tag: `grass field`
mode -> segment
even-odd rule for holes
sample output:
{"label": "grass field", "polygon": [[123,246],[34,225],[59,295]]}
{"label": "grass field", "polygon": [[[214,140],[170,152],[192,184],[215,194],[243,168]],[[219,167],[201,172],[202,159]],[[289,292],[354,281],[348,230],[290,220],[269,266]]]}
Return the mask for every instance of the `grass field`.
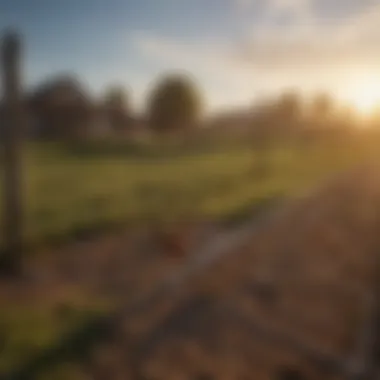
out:
{"label": "grass field", "polygon": [[[25,150],[26,176],[25,190],[27,210],[27,239],[31,242],[40,242],[56,237],[66,238],[81,231],[106,228],[117,223],[168,223],[178,220],[198,219],[229,220],[261,204],[266,200],[295,194],[370,158],[372,153],[368,146],[340,144],[306,146],[286,145],[273,147],[265,152],[252,149],[249,144],[240,142],[232,144],[217,144],[185,147],[174,144],[156,144],[140,145],[105,143],[70,146],[59,144],[29,144]],[[54,306],[42,301],[40,305],[34,305],[12,302],[0,316],[0,372],[21,368],[20,377],[44,367],[47,361],[57,360],[57,365],[37,379],[83,379],[76,365],[61,360],[62,349],[34,362],[34,357],[56,345],[82,326],[91,326],[92,318],[107,312],[108,308],[99,299],[90,299],[82,293],[82,289],[76,289],[76,298],[84,298],[72,303],[71,296],[67,296],[68,308],[61,316],[59,299],[54,298]],[[28,368],[29,361],[34,364]]]}
{"label": "grass field", "polygon": [[[74,330],[87,325],[97,317],[102,316],[102,309],[97,305],[87,305],[84,307],[72,307],[67,309],[65,317],[60,317],[58,313],[53,309],[45,306],[41,306],[33,308],[20,306],[4,309],[0,317],[2,352],[0,359],[0,373],[19,368],[30,360],[38,352],[51,348],[59,341],[65,338],[67,334]],[[59,369],[63,379],[69,379],[74,378],[63,372],[62,364]],[[38,365],[44,366],[43,360]],[[59,379],[55,376],[50,378]]]}
{"label": "grass field", "polygon": [[69,145],[48,143],[28,144],[25,153],[25,166],[26,242],[38,243],[105,228],[120,223],[167,223],[179,220],[220,219],[232,217],[245,209],[250,209],[265,200],[283,196],[309,186],[325,177],[357,163],[368,155],[368,150],[356,147],[328,145],[310,147],[290,145],[273,147],[265,152],[255,150],[248,143],[236,142],[229,144],[221,143],[187,146],[173,143],[167,144],[152,143],[146,144],[132,144],[108,142]]}

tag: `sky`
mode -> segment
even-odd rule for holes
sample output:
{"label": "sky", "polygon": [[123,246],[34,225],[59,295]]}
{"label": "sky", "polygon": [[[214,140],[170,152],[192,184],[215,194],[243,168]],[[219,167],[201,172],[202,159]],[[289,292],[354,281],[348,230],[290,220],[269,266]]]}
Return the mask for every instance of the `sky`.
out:
{"label": "sky", "polygon": [[161,74],[173,70],[186,73],[196,80],[204,94],[209,109],[248,105],[259,97],[287,90],[295,89],[307,93],[326,91],[343,99],[358,98],[358,93],[363,98],[369,93],[380,100],[380,92],[374,84],[380,82],[380,0],[0,0],[0,30],[10,26],[18,28],[24,36],[25,50],[24,76],[28,85],[37,84],[42,78],[60,73],[75,72],[96,95],[100,95],[109,84],[120,83],[130,90],[135,107],[142,108],[147,94]]}

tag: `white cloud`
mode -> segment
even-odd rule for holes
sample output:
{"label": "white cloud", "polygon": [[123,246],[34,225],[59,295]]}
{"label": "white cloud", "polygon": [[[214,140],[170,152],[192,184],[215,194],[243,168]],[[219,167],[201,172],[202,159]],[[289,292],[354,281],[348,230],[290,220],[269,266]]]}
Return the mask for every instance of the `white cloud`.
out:
{"label": "white cloud", "polygon": [[297,16],[302,16],[307,15],[310,11],[312,3],[312,0],[232,0],[232,3],[237,10],[241,12],[245,12],[249,11],[253,9],[258,10],[263,13],[263,17],[274,18],[285,13],[290,14]]}
{"label": "white cloud", "polygon": [[[242,57],[257,67],[263,67],[274,64],[288,68],[295,65],[310,67],[333,65],[346,65],[350,62],[354,64],[361,64],[379,59],[380,49],[377,40],[380,36],[380,31],[378,27],[380,20],[380,3],[355,15],[334,23],[324,23],[316,18],[301,20],[285,28],[268,25],[253,31],[245,46],[242,46],[240,52]],[[293,1],[295,0],[277,0],[282,1]]]}
{"label": "white cloud", "polygon": [[145,33],[141,33],[135,35],[132,39],[133,44],[141,55],[159,64],[163,70],[183,70],[193,74],[203,83],[206,82],[207,86],[206,90],[211,105],[227,105],[230,103],[238,103],[250,101],[254,94],[254,77],[252,69],[241,62],[236,62],[230,57],[226,46],[222,46],[215,42],[210,42],[186,43]]}
{"label": "white cloud", "polygon": [[268,14],[272,16],[276,16],[277,15],[285,12],[289,12],[300,17],[304,17],[309,16],[311,9],[311,0],[270,0],[268,3]]}
{"label": "white cloud", "polygon": [[[218,41],[182,41],[145,33],[136,34],[132,39],[133,44],[141,55],[169,70],[180,69],[194,73],[205,85],[213,104],[225,105],[229,103],[241,103],[250,101],[257,91],[274,91],[286,87],[298,87],[305,90],[320,89],[334,90],[344,89],[345,84],[351,79],[360,76],[364,68],[373,65],[380,67],[380,46],[377,41],[380,36],[380,2],[338,21],[328,23],[318,19],[314,13],[311,0],[269,0],[265,12],[267,21],[253,28],[246,36],[246,43],[242,46],[234,46]],[[293,12],[296,16],[291,24],[282,26],[272,22],[281,12]],[[260,0],[244,0],[239,6],[246,7]]]}

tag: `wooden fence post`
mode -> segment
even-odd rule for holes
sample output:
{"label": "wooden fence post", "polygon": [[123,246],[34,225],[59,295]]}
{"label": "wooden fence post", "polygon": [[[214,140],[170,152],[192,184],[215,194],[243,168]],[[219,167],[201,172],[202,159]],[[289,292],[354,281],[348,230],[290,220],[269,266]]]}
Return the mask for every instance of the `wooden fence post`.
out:
{"label": "wooden fence post", "polygon": [[3,93],[3,142],[2,146],[3,181],[3,237],[4,251],[0,258],[0,270],[10,273],[20,270],[20,263],[23,241],[23,206],[22,195],[23,191],[22,174],[22,154],[23,122],[21,102],[22,95],[21,90],[21,39],[19,35],[13,31],[9,31],[3,35],[1,49],[1,74]]}

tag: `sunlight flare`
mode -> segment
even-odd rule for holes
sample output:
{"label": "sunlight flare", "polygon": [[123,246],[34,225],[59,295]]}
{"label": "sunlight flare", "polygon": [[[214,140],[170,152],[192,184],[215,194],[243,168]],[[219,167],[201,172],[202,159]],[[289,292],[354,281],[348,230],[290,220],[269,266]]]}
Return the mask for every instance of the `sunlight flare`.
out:
{"label": "sunlight flare", "polygon": [[349,101],[352,102],[359,112],[364,114],[368,114],[373,112],[380,104],[380,88],[379,83],[374,77],[372,81],[367,81],[353,87],[352,91],[348,95]]}

